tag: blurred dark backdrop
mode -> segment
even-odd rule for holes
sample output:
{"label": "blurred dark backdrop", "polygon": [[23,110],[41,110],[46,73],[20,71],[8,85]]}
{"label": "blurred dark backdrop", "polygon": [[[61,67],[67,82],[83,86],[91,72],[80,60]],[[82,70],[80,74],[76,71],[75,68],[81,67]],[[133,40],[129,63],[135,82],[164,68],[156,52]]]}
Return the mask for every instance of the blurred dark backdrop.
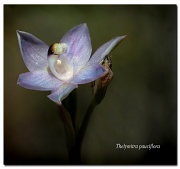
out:
{"label": "blurred dark backdrop", "polygon": [[[46,97],[51,92],[44,92],[29,90],[23,88],[17,85],[18,75],[28,71],[23,61],[19,49],[16,33],[17,29],[31,33],[50,45],[55,42],[58,42],[65,32],[77,25],[84,22],[88,25],[90,32],[92,41],[93,51],[108,40],[120,35],[128,35],[128,37],[117,47],[113,53],[113,66],[114,78],[107,90],[106,96],[102,103],[96,108],[92,116],[83,145],[82,152],[83,163],[89,165],[89,164],[132,165],[150,164],[155,165],[177,164],[177,5],[61,5],[5,5],[4,8],[4,164],[67,164],[67,153],[63,126],[59,118],[57,106]],[[83,115],[91,99],[91,91],[88,85],[80,85],[77,91],[78,95],[78,111]],[[116,149],[116,143],[125,144],[155,144],[160,145],[160,149],[147,150],[127,149],[129,150]]]}

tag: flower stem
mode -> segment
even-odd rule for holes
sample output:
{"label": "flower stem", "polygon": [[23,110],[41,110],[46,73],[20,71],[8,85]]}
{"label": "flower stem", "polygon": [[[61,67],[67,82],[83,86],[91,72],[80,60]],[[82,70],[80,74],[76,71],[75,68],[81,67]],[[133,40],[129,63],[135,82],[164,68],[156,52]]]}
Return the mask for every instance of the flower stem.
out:
{"label": "flower stem", "polygon": [[60,105],[58,105],[59,113],[61,119],[64,125],[65,129],[67,144],[68,151],[71,150],[74,145],[75,139],[75,134],[71,118],[68,111],[66,110],[62,104]]}
{"label": "flower stem", "polygon": [[66,99],[62,101],[62,102],[64,106],[67,110],[69,113],[71,117],[73,126],[75,129],[75,125],[77,110],[77,91],[76,89],[72,91]]}
{"label": "flower stem", "polygon": [[97,105],[93,102],[95,101],[92,101],[89,106],[86,113],[84,118],[83,120],[77,136],[76,139],[76,141],[79,147],[81,147],[83,140],[84,137],[87,129],[90,118],[92,113],[96,106]]}
{"label": "flower stem", "polygon": [[89,121],[90,118],[92,113],[95,108],[97,104],[96,105],[93,99],[89,106],[86,113],[81,125],[75,141],[75,144],[71,151],[69,153],[69,159],[71,164],[82,164],[81,159],[81,152],[82,144],[84,139],[85,133],[86,133]]}

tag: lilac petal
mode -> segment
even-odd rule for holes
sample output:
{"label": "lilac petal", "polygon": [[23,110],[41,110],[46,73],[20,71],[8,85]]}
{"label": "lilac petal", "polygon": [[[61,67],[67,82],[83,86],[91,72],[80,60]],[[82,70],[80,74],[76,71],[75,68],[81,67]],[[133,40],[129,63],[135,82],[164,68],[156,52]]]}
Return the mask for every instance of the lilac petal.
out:
{"label": "lilac petal", "polygon": [[19,78],[17,84],[18,84],[23,87],[29,89],[35,90],[39,90],[44,91],[53,90],[61,85],[65,82],[63,82],[59,80],[48,72],[46,71],[33,71],[35,72],[30,72],[24,73],[19,75]]}
{"label": "lilac petal", "polygon": [[75,84],[69,84],[65,83],[63,84],[58,88],[55,90],[49,95],[48,94],[48,98],[50,98],[50,99],[58,104],[61,104],[61,101],[67,97],[73,89],[77,88],[78,86]]}
{"label": "lilac petal", "polygon": [[91,82],[97,79],[102,76],[105,72],[106,71],[104,67],[102,65],[98,64],[93,64],[91,65],[85,66],[85,67],[81,69],[78,73],[71,81],[72,83],[77,84],[83,84]]}
{"label": "lilac petal", "polygon": [[99,62],[102,61],[104,58],[106,56],[120,43],[126,36],[127,35],[123,36],[117,37],[109,41],[97,49],[93,55],[92,56],[90,60],[89,59],[89,64],[97,63],[101,63]]}
{"label": "lilac petal", "polygon": [[73,59],[74,64],[76,69],[80,69],[82,66],[86,64],[90,57],[92,50],[91,41],[88,28],[86,24],[81,24],[77,26],[68,31],[63,37],[60,42],[62,43],[66,43],[68,47],[67,52],[68,57],[71,59]]}
{"label": "lilac petal", "polygon": [[32,34],[21,31],[17,31],[18,40],[20,48],[20,49],[24,62],[29,70],[30,71],[42,70],[43,69],[48,66],[47,62],[47,58],[48,46],[43,42],[39,39],[37,38],[33,35]]}

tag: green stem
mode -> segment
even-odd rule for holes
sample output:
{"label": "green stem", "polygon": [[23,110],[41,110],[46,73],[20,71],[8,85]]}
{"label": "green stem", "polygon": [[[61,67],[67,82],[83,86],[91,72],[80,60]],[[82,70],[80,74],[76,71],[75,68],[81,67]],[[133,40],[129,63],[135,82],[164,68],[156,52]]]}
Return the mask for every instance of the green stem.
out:
{"label": "green stem", "polygon": [[82,143],[87,129],[90,118],[92,113],[96,106],[97,105],[93,102],[95,101],[92,101],[89,106],[86,113],[84,118],[83,120],[77,136],[76,141],[78,145],[79,148],[81,148]]}
{"label": "green stem", "polygon": [[58,105],[59,113],[61,119],[64,125],[66,132],[65,131],[66,135],[67,145],[68,150],[71,150],[74,145],[75,139],[75,134],[71,118],[68,111],[65,108],[62,104],[60,105]]}
{"label": "green stem", "polygon": [[84,118],[83,120],[80,128],[76,138],[74,147],[72,149],[69,153],[69,159],[71,164],[81,164],[81,152],[82,144],[84,139],[85,133],[86,133],[89,121],[90,118],[92,113],[96,106],[96,105],[93,100],[92,101],[88,108]]}
{"label": "green stem", "polygon": [[73,127],[75,128],[75,124],[77,111],[77,91],[76,89],[72,91],[67,98],[62,101],[63,104],[65,108],[66,108],[70,115],[72,120]]}

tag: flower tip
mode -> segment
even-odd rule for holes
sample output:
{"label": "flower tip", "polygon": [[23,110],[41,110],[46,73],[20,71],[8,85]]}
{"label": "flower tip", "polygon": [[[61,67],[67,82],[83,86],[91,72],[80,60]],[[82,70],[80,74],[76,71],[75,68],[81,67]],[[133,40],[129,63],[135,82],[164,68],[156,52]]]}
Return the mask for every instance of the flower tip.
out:
{"label": "flower tip", "polygon": [[80,27],[86,29],[88,28],[86,23],[81,23],[83,24],[77,25]]}
{"label": "flower tip", "polygon": [[20,85],[20,74],[17,81],[17,84]]}
{"label": "flower tip", "polygon": [[51,98],[51,96],[49,94],[47,97],[58,105],[61,105],[62,104],[61,100],[57,99],[59,100]]}
{"label": "flower tip", "polygon": [[123,39],[127,37],[129,35],[125,35],[121,37],[123,37]]}
{"label": "flower tip", "polygon": [[17,36],[19,41],[22,36],[22,34],[25,32],[18,30],[16,30]]}
{"label": "flower tip", "polygon": [[21,87],[25,87],[23,85],[19,80],[18,78],[17,85],[23,86]]}
{"label": "flower tip", "polygon": [[126,35],[122,36],[119,36],[118,39],[119,43],[120,42],[126,38],[128,36]]}
{"label": "flower tip", "polygon": [[126,35],[122,36],[119,36],[115,38],[114,39],[114,47],[111,49],[113,49],[120,43],[128,36]]}
{"label": "flower tip", "polygon": [[19,35],[23,32],[19,30],[16,30],[16,33]]}
{"label": "flower tip", "polygon": [[87,23],[82,23],[82,25],[87,27]]}
{"label": "flower tip", "polygon": [[16,31],[17,36],[20,36],[20,32],[21,31],[17,30]]}
{"label": "flower tip", "polygon": [[28,33],[23,31],[17,30],[16,31],[17,35],[20,37],[21,36],[22,37],[27,34],[30,34]]}

